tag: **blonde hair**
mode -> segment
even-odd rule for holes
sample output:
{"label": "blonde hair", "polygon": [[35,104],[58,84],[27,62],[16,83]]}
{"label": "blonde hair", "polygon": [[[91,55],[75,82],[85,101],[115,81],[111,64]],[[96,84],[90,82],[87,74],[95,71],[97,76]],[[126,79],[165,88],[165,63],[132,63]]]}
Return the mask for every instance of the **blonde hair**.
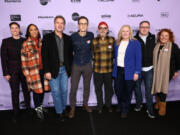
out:
{"label": "blonde hair", "polygon": [[122,37],[122,32],[123,28],[127,27],[128,29],[129,27],[130,37],[129,39],[132,40],[136,40],[133,35],[132,28],[131,29],[130,25],[123,25],[120,29],[118,33],[118,35],[117,44],[118,46],[123,38]]}

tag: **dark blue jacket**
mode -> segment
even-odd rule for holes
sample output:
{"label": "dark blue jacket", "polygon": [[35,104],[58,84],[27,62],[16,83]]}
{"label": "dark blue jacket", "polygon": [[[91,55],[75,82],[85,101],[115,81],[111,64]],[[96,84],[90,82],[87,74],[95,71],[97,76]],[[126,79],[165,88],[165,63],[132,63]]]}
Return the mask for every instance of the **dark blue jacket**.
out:
{"label": "dark blue jacket", "polygon": [[73,63],[79,65],[85,65],[89,63],[92,59],[91,44],[94,37],[94,34],[90,32],[87,32],[85,36],[83,37],[78,34],[78,32],[75,33],[71,35],[72,43],[74,54]]}
{"label": "dark blue jacket", "polygon": [[[130,40],[125,53],[124,67],[125,69],[125,80],[133,80],[133,77],[135,73],[139,74],[139,78],[140,77],[141,71],[142,55],[141,57],[141,46],[139,41],[137,40]],[[114,63],[112,76],[116,78],[117,76],[117,60],[118,52],[119,44],[118,46],[116,42],[114,44]]]}

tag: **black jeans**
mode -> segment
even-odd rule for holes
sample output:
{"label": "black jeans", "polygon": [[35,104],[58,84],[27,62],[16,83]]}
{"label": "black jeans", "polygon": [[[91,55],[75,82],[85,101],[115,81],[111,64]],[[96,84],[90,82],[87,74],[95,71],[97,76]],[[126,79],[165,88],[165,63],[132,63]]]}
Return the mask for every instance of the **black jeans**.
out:
{"label": "black jeans", "polygon": [[132,94],[132,92],[135,86],[135,82],[132,80],[125,80],[125,75],[124,68],[118,67],[117,68],[117,77],[115,79],[114,84],[115,92],[117,97],[118,103],[118,105],[121,111],[121,113],[128,113],[130,109]]}
{"label": "black jeans", "polygon": [[[35,108],[41,106],[43,104],[44,94],[45,93],[38,94],[34,92],[33,93],[33,97]],[[44,90],[44,74],[43,70],[39,70],[39,71],[41,82],[43,88]]]}
{"label": "black jeans", "polygon": [[104,84],[105,100],[105,105],[108,107],[110,107],[112,103],[113,88],[112,87],[112,73],[98,73],[94,72],[94,81],[95,89],[97,100],[97,102],[98,108],[102,108],[103,106],[103,94],[102,85]]}

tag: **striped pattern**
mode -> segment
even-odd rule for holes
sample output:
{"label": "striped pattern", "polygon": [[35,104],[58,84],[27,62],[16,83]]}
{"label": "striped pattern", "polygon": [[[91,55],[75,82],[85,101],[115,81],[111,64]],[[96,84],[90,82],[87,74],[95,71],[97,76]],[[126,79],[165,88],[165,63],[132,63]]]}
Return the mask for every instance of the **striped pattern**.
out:
{"label": "striped pattern", "polygon": [[[36,93],[43,93],[43,88],[41,82],[39,71],[40,69],[40,65],[39,60],[41,56],[39,54],[38,49],[36,43],[29,38],[23,43],[23,45],[21,51],[21,63],[23,72],[26,77],[27,82],[29,91],[30,90],[32,90]],[[49,84],[47,79],[44,79],[44,90],[46,91],[50,90]],[[40,47],[42,46],[41,39],[39,42]]]}
{"label": "striped pattern", "polygon": [[99,37],[95,37],[97,38],[93,39],[92,46],[94,57],[93,55],[94,61],[94,72],[101,73],[108,73],[112,72],[113,66],[113,45],[114,41],[115,41],[113,37],[107,37],[103,40]]}

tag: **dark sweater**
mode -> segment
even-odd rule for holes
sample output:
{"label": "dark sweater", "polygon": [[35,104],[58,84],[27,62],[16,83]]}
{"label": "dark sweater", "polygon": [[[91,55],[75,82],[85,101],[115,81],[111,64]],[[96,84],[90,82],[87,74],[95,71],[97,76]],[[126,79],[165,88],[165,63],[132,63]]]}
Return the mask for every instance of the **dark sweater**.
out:
{"label": "dark sweater", "polygon": [[146,45],[144,42],[139,36],[139,32],[138,31],[135,37],[136,39],[140,41],[142,50],[142,67],[148,67],[153,65],[153,52],[155,45],[155,35],[150,33],[149,34],[147,37],[146,41]]}
{"label": "dark sweater", "polygon": [[90,32],[87,32],[85,36],[84,37],[80,36],[78,32],[75,33],[71,35],[72,40],[72,44],[74,53],[73,63],[77,65],[85,65],[89,63],[92,59],[91,44],[94,37],[94,34]]}

